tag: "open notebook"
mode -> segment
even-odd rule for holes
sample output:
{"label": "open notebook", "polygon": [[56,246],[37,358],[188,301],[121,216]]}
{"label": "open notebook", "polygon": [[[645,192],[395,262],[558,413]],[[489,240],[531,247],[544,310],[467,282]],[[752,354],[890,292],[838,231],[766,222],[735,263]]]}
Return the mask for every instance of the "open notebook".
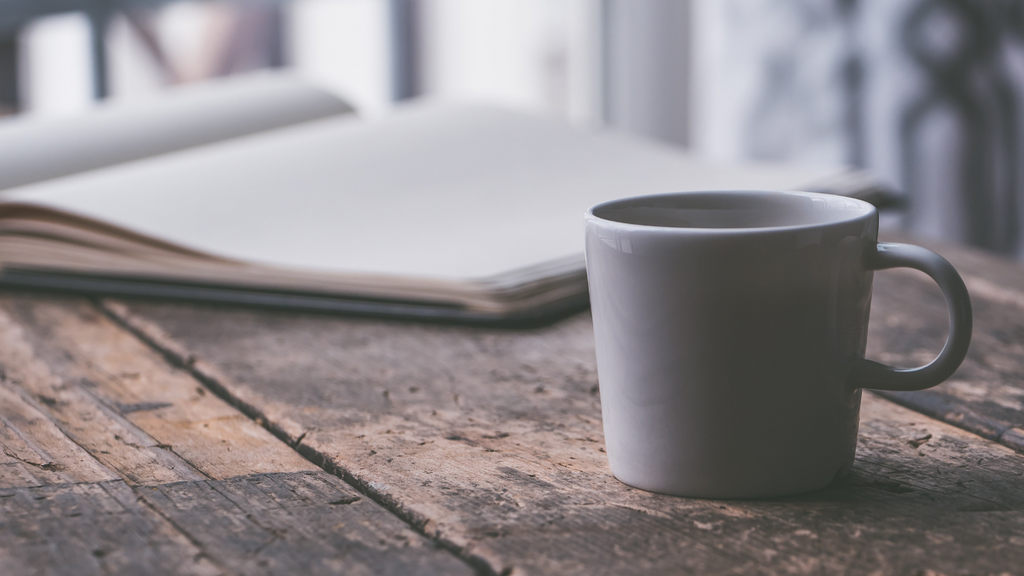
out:
{"label": "open notebook", "polygon": [[148,98],[125,102],[109,100],[79,115],[64,117],[37,117],[32,113],[0,119],[0,190],[121,163],[334,115],[352,112],[352,108],[338,97],[287,72],[260,71],[171,88]]}
{"label": "open notebook", "polygon": [[342,115],[10,190],[0,201],[0,284],[118,295],[138,295],[362,313],[493,322],[533,321],[584,307],[588,301],[582,247],[582,214],[592,204],[619,197],[669,191],[705,189],[815,189],[863,196],[877,190],[871,180],[858,173],[839,174],[834,170],[767,164],[716,165],[669,147],[615,133],[581,132],[559,121],[482,107],[417,104],[370,122]]}

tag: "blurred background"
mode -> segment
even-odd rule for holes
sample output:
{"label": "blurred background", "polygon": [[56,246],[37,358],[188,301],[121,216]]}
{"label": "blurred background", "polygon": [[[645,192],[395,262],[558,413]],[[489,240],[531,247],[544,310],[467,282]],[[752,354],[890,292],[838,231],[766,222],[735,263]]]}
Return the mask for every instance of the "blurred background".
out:
{"label": "blurred background", "polygon": [[413,97],[481,101],[561,117],[581,126],[613,127],[680,145],[722,160],[757,159],[854,166],[869,169],[901,192],[906,207],[902,223],[916,236],[971,244],[1019,259],[1024,258],[1024,164],[1020,107],[1024,104],[1024,3],[1019,0],[279,0],[0,0],[0,113],[60,116],[79,113],[103,99],[143,99],[169,86],[269,67],[284,67],[336,91],[366,116],[383,114],[398,101]]}

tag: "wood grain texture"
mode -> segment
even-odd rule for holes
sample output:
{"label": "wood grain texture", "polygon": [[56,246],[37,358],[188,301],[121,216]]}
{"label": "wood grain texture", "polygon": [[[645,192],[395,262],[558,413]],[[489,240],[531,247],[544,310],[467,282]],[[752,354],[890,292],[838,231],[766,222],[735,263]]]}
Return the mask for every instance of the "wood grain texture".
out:
{"label": "wood grain texture", "polygon": [[0,574],[109,574],[113,573],[280,574],[471,574],[472,568],[415,531],[384,508],[311,463],[252,420],[208,391],[186,371],[176,368],[85,300],[0,296],[0,532]]}
{"label": "wood grain texture", "polygon": [[60,304],[47,301],[24,299],[0,303],[0,331],[6,344],[0,348],[0,361],[6,368],[7,377],[45,406],[71,438],[94,454],[98,460],[136,485],[212,478],[217,479],[262,472],[288,472],[316,469],[311,464],[238,411],[207,392],[188,372],[170,367],[163,358],[101,314],[85,300]]}
{"label": "wood grain texture", "polygon": [[226,570],[207,557],[199,547],[173,525],[139,499],[137,492],[120,480],[93,483],[61,484],[0,489],[0,573],[12,576],[26,574],[53,575],[145,574],[186,574],[200,576],[226,574]]}
{"label": "wood grain texture", "polygon": [[394,575],[473,574],[469,567],[431,541],[414,532],[375,503],[360,496],[356,491],[336,477],[319,470],[315,472],[252,475],[213,482],[185,482],[142,489],[144,499],[194,539],[201,542],[219,562],[242,574],[337,574]]}
{"label": "wood grain texture", "polygon": [[[971,295],[975,318],[972,344],[965,362],[950,380],[935,388],[921,392],[883,393],[887,397],[903,405],[997,441],[1024,453],[1024,268],[1015,263],[969,249],[924,244],[948,258],[963,276]],[[929,278],[916,271],[895,270],[876,273],[867,356],[898,366],[920,365],[934,357],[941,348],[948,330],[946,307],[940,291]]]}
{"label": "wood grain texture", "polygon": [[162,304],[107,304],[107,309],[290,442],[414,524],[493,573],[536,574],[700,573],[809,574],[1013,573],[1024,563],[1024,459],[1009,449],[870,395],[865,397],[858,457],[853,474],[842,483],[806,496],[763,501],[707,501],[662,496],[628,488],[611,477],[604,454],[591,322],[587,313],[538,331],[505,331]]}
{"label": "wood grain texture", "polygon": [[43,414],[36,403],[22,390],[5,381],[0,381],[0,482],[0,488],[24,486],[39,486],[47,484],[99,482],[118,478],[113,472],[100,464],[83,449],[64,435],[54,423]]}
{"label": "wood grain texture", "polygon": [[128,485],[123,481],[0,488],[0,574],[305,574],[386,574],[390,575],[471,574],[469,567],[408,527],[334,476],[318,471],[239,476],[223,480],[186,481],[142,487]]}

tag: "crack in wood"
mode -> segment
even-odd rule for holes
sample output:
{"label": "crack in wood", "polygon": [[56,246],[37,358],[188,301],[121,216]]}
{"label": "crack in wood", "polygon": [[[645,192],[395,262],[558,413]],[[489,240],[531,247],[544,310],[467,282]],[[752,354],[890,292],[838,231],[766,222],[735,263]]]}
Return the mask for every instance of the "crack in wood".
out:
{"label": "crack in wood", "polygon": [[1018,434],[1011,425],[997,421],[967,406],[957,404],[948,398],[927,391],[911,392],[896,392],[876,390],[870,390],[870,392],[904,407],[955,426],[983,438],[997,442],[1024,455],[1024,442],[1020,441]]}
{"label": "crack in wood", "polygon": [[[14,394],[16,398],[32,409],[34,413],[62,435],[63,439],[78,449],[95,466],[104,471],[112,477],[117,477],[116,473],[106,467],[93,456],[86,447],[81,444],[73,437],[64,432],[60,423],[25,390],[18,386],[16,381],[7,380],[5,374],[3,380],[5,390]],[[48,462],[38,468],[54,472],[62,479],[70,482],[71,478],[62,472],[62,468],[54,467],[51,471],[46,465],[55,462],[55,458],[19,427],[14,425],[7,417],[0,415],[0,422],[31,450]],[[20,458],[12,455],[16,459],[30,465],[36,465]],[[5,455],[9,453],[5,447]],[[8,382],[12,386],[6,386]]]}
{"label": "crack in wood", "polygon": [[498,573],[485,558],[475,554],[448,538],[443,537],[437,529],[436,521],[407,508],[396,499],[382,490],[374,488],[373,482],[358,478],[348,470],[337,465],[326,455],[306,445],[301,445],[296,448],[300,454],[325,471],[339,478],[370,499],[386,509],[422,535],[433,540],[484,576],[497,576]]}
{"label": "crack in wood", "polygon": [[915,448],[919,448],[926,443],[933,437],[932,434],[927,434],[927,435],[908,441],[909,444]]}
{"label": "crack in wood", "polygon": [[176,453],[169,444],[164,444],[151,437],[148,433],[126,418],[118,411],[117,407],[111,405],[88,388],[80,387],[83,392],[94,401],[99,408],[108,417],[122,426],[133,435],[142,440],[145,444],[140,444],[114,435],[114,437],[126,445],[140,450],[155,449],[159,450],[168,461],[163,464],[177,471],[179,466],[189,473],[196,475],[200,478],[213,479],[210,475]]}
{"label": "crack in wood", "polygon": [[127,414],[136,412],[156,410],[172,406],[173,404],[166,402],[140,402],[142,403],[126,404],[116,404],[117,410],[122,414]]}
{"label": "crack in wood", "polygon": [[193,545],[208,561],[217,566],[227,574],[227,568],[206,552],[204,543],[193,535],[175,520],[161,510],[142,495],[139,490],[133,489],[132,491],[137,495],[136,502],[145,507],[151,512],[159,517]]}

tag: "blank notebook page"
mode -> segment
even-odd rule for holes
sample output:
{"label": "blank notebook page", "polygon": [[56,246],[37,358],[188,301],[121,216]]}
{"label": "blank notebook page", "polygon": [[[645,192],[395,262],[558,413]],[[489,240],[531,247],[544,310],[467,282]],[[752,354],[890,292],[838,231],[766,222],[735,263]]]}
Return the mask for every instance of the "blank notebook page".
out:
{"label": "blank notebook page", "polygon": [[3,199],[34,203],[80,214],[214,255],[282,267],[451,280],[477,279],[583,253],[583,212],[593,204],[620,197],[685,190],[716,189],[792,189],[835,174],[837,169],[764,165],[718,166],[669,147],[618,134],[580,131],[561,122],[482,107],[415,104],[373,122],[346,116],[331,118],[11,190]]}

